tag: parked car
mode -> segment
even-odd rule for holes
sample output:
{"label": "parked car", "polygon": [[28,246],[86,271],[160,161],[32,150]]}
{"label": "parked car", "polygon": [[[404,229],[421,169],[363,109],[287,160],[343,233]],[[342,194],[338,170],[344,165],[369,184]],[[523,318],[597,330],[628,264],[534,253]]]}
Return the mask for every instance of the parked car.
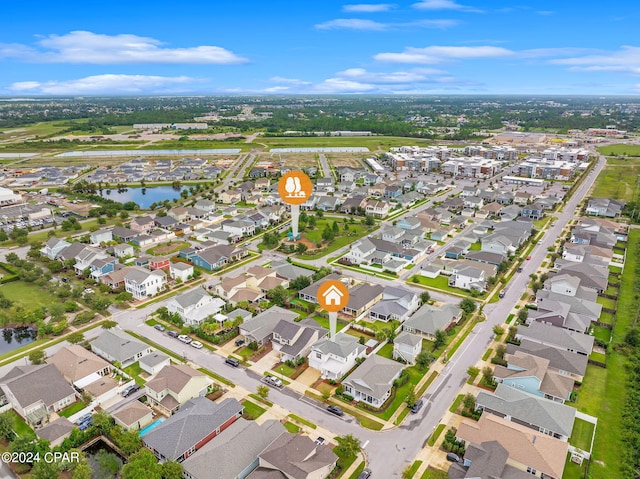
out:
{"label": "parked car", "polygon": [[279,388],[283,386],[282,380],[274,376],[267,376],[266,375],[265,380],[267,383]]}
{"label": "parked car", "polygon": [[192,342],[192,340],[189,336],[185,335],[179,335],[177,339],[186,344],[188,344]]}
{"label": "parked car", "polygon": [[357,479],[368,479],[371,475],[371,470],[367,468],[366,468],[358,475]]}
{"label": "parked car", "polygon": [[460,457],[457,455],[451,452],[450,452],[446,454],[446,459],[451,462],[461,462]]}
{"label": "parked car", "polygon": [[411,408],[411,412],[414,414],[417,414],[422,407],[424,403],[423,399],[419,399]]}
{"label": "parked car", "polygon": [[238,347],[243,345],[245,343],[245,339],[241,338],[240,338],[235,341],[235,345]]}
{"label": "parked car", "polygon": [[167,335],[174,338],[178,338],[178,336],[179,336],[177,332],[173,330],[168,330],[167,333]]}
{"label": "parked car", "polygon": [[321,445],[324,444],[325,440],[325,438],[323,437],[318,437],[315,441],[314,440],[315,444]]}
{"label": "parked car", "polygon": [[122,395],[123,397],[127,397],[136,392],[140,389],[140,386],[138,384],[134,384],[130,386],[129,386],[122,391]]}
{"label": "parked car", "polygon": [[190,344],[190,346],[195,347],[193,348],[199,349],[203,348],[203,344],[199,341],[191,341]]}
{"label": "parked car", "polygon": [[519,273],[523,271],[523,267],[518,267],[517,270],[518,274]]}
{"label": "parked car", "polygon": [[531,256],[527,256],[526,260],[528,261],[531,260]]}
{"label": "parked car", "polygon": [[153,326],[155,329],[161,332],[164,332],[166,328],[162,325],[161,324],[157,324]]}
{"label": "parked car", "polygon": [[327,407],[327,411],[338,416],[343,416],[344,414],[343,410],[339,407],[334,405],[330,405]]}
{"label": "parked car", "polygon": [[90,414],[85,414],[76,420],[76,424],[79,425],[83,423],[92,421],[92,415]]}
{"label": "parked car", "polygon": [[504,297],[506,293],[506,292],[504,289],[500,291],[499,294],[499,298],[504,298]]}
{"label": "parked car", "polygon": [[225,363],[229,365],[234,367],[238,367],[239,366],[239,362],[237,359],[233,358],[226,358],[225,361]]}

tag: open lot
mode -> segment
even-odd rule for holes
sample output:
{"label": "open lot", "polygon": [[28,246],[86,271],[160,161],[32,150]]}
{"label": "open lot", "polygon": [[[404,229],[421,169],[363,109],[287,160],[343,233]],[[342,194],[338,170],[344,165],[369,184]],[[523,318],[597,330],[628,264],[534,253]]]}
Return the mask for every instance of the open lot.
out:
{"label": "open lot", "polygon": [[256,144],[264,144],[271,148],[293,148],[316,147],[366,147],[373,151],[387,151],[391,147],[395,147],[408,145],[425,146],[432,144],[431,141],[412,138],[381,136],[364,136],[362,137],[262,137],[253,142]]}
{"label": "open lot", "polygon": [[613,158],[608,158],[606,166],[599,175],[596,181],[596,185],[591,196],[601,198],[609,198],[627,201],[633,200],[637,189],[640,171],[640,159],[634,158],[621,159]]}

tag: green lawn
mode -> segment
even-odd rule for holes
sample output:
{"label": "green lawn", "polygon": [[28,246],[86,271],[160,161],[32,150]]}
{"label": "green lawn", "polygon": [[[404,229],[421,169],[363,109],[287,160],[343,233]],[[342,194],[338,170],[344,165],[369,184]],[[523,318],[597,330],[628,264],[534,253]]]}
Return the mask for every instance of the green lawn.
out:
{"label": "green lawn", "polygon": [[[448,285],[449,278],[447,276],[441,275],[435,278],[428,278],[424,276],[420,275],[414,275],[409,282],[415,284],[419,284],[427,287],[444,291],[457,295],[472,297],[466,290],[452,287]],[[484,295],[480,295],[481,298]]]}
{"label": "green lawn", "polygon": [[74,414],[80,411],[87,406],[82,401],[78,401],[65,408],[59,412],[59,415],[68,418]]}
{"label": "green lawn", "polygon": [[125,368],[124,367],[124,372],[128,374],[129,376],[133,377],[137,385],[143,386],[147,382],[140,376],[143,372],[137,360],[136,362]]}
{"label": "green lawn", "polygon": [[610,330],[601,326],[593,326],[594,336],[595,338],[599,339],[608,343],[610,339],[611,334]]}
{"label": "green lawn", "polygon": [[278,375],[283,375],[287,377],[291,377],[291,376],[295,371],[296,369],[291,367],[286,364],[281,364],[276,368],[278,369],[273,369],[274,372],[277,372]]}
{"label": "green lawn", "polygon": [[19,436],[23,436],[35,439],[36,438],[36,434],[18,414],[12,410],[5,412],[13,423],[13,429]]}
{"label": "green lawn", "polygon": [[417,460],[413,462],[409,470],[409,472],[408,477],[413,478],[420,466],[422,465],[423,461],[421,460]]}
{"label": "green lawn", "polygon": [[293,148],[316,147],[366,147],[372,150],[381,150],[388,151],[390,147],[396,147],[409,144],[419,146],[427,146],[433,143],[428,140],[390,136],[376,136],[374,137],[262,137],[252,143],[254,147],[258,144],[265,144],[270,148]]}
{"label": "green lawn", "polygon": [[465,395],[461,394],[459,395],[458,395],[451,405],[449,409],[449,410],[451,413],[455,413],[461,403]]}
{"label": "green lawn", "polygon": [[423,474],[420,479],[448,479],[448,475],[446,471],[439,470],[435,469],[427,469]]}
{"label": "green lawn", "polygon": [[152,144],[143,146],[141,149],[239,149],[242,151],[248,151],[252,148],[258,146],[255,144],[249,144],[243,141],[203,140],[164,140],[153,142]]}
{"label": "green lawn", "polygon": [[490,348],[486,350],[482,357],[483,362],[484,361],[488,360],[492,353],[494,349]]}
{"label": "green lawn", "polygon": [[[328,319],[318,315],[316,315],[311,318],[319,324],[319,325],[328,330],[329,328],[329,321]],[[338,319],[336,328],[338,332],[345,328],[348,324],[343,321],[339,319]]]}
{"label": "green lawn", "polygon": [[636,145],[624,144],[611,144],[613,145],[602,146],[596,148],[599,153],[603,155],[610,156],[615,156],[619,155],[626,156],[640,156],[640,146]]}
{"label": "green lawn", "polygon": [[[341,222],[338,218],[337,222],[340,227],[340,231],[334,240],[331,241],[328,245],[324,245],[320,251],[316,253],[310,254],[297,255],[298,258],[305,260],[312,260],[321,258],[337,250],[354,242],[372,231],[372,229],[368,228],[361,224],[349,224],[349,231],[346,236]],[[312,241],[314,244],[321,240],[322,230],[329,220],[330,226],[333,222],[335,218],[324,219],[318,220],[314,230],[306,230],[301,233],[302,237]]]}
{"label": "green lawn", "polygon": [[606,167],[600,173],[596,181],[596,186],[592,194],[593,197],[606,198],[610,198],[628,202],[633,200],[637,177],[640,172],[640,159],[634,158],[635,159],[628,158],[622,161],[614,159],[608,158]]}
{"label": "green lawn", "polygon": [[296,421],[311,428],[312,429],[316,429],[317,425],[301,417],[294,414],[289,414],[288,418],[289,417],[295,421]]}
{"label": "green lawn", "polygon": [[393,351],[394,347],[393,344],[389,343],[383,346],[376,354],[389,359],[393,359]]}
{"label": "green lawn", "polygon": [[616,300],[599,296],[596,301],[597,303],[602,305],[604,307],[602,308],[612,309],[616,309]]}
{"label": "green lawn", "polygon": [[358,479],[360,473],[364,470],[365,466],[365,462],[361,462],[356,468],[352,474],[350,475],[349,479]]}
{"label": "green lawn", "polygon": [[613,324],[614,317],[613,313],[606,312],[602,312],[598,320],[602,323],[609,324]]}
{"label": "green lawn", "polygon": [[19,280],[13,282],[0,285],[0,290],[6,298],[25,307],[47,307],[54,303],[64,302],[34,284]]}
{"label": "green lawn", "polygon": [[428,445],[432,447],[434,446],[440,435],[447,425],[440,423],[436,428],[433,433],[429,438],[428,441]]}
{"label": "green lawn", "polygon": [[568,453],[566,460],[565,467],[563,473],[563,479],[584,479],[586,476],[586,468],[589,461],[584,460],[581,466],[577,464],[570,461],[571,453]]}
{"label": "green lawn", "polygon": [[250,401],[246,400],[242,404],[244,408],[244,412],[243,416],[247,415],[246,419],[254,420],[258,418],[267,411],[263,408]]}
{"label": "green lawn", "polygon": [[296,434],[301,431],[301,428],[297,425],[289,421],[284,422],[284,426],[287,430],[289,432],[293,434]]}
{"label": "green lawn", "polygon": [[147,250],[147,254],[152,255],[160,255],[164,256],[171,255],[191,245],[187,242],[181,241],[177,241],[158,245],[154,247]]}
{"label": "green lawn", "polygon": [[591,449],[592,436],[595,425],[576,417],[574,424],[570,440],[570,444],[583,450],[589,452]]}

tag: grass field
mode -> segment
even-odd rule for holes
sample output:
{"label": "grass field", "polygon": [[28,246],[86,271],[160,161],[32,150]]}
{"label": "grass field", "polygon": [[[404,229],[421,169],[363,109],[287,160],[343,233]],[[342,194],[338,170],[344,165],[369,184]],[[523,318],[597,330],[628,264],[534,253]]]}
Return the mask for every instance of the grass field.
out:
{"label": "grass field", "polygon": [[149,249],[147,253],[151,255],[169,255],[177,252],[191,245],[187,242],[181,241],[176,242],[170,242],[166,244],[162,244]]}
{"label": "grass field", "polygon": [[252,402],[247,400],[245,400],[242,404],[244,408],[244,412],[243,416],[247,415],[246,419],[254,420],[258,418],[267,411],[266,410]]}
{"label": "grass field", "polygon": [[13,410],[10,410],[6,412],[9,419],[12,421],[13,425],[12,424],[13,429],[19,436],[23,436],[31,438],[36,440],[36,436],[34,432],[20,416]]}
{"label": "grass field", "polygon": [[595,426],[594,424],[588,422],[578,418],[576,418],[574,423],[573,430],[571,436],[570,443],[574,446],[588,452],[591,448],[591,444],[593,433]]}
{"label": "grass field", "polygon": [[58,415],[68,418],[74,414],[80,411],[87,406],[82,401],[78,401],[73,404],[60,411]]}
{"label": "grass field", "polygon": [[37,285],[18,280],[13,282],[0,285],[0,290],[4,295],[4,296],[12,301],[25,307],[47,307],[55,303],[61,302],[61,300],[38,287]]}
{"label": "grass field", "polygon": [[622,144],[614,144],[596,148],[598,152],[604,155],[611,156],[621,155],[624,156],[636,156],[640,157],[640,146],[636,145]]}
{"label": "grass field", "polygon": [[301,428],[297,425],[291,422],[287,421],[284,423],[284,427],[288,430],[287,431],[293,434],[296,434],[301,431]]}
{"label": "grass field", "polygon": [[370,137],[262,137],[255,141],[255,144],[262,144],[266,145],[270,148],[299,148],[322,147],[368,147],[371,151],[380,150],[388,151],[389,147],[394,147],[407,145],[418,146],[427,146],[431,144],[429,141],[420,139],[399,137],[374,136]]}
{"label": "grass field", "polygon": [[[637,187],[638,176],[640,173],[640,159],[635,158],[622,160],[617,159],[607,158],[607,165],[598,176],[595,187],[592,193],[592,197],[619,199],[617,200],[629,201],[633,200]],[[640,149],[640,145],[636,148]]]}
{"label": "grass field", "polygon": [[139,149],[221,149],[239,149],[242,151],[248,151],[251,149],[256,147],[257,145],[248,144],[243,141],[227,141],[205,140],[161,140],[145,146]]}
{"label": "grass field", "polygon": [[448,285],[448,277],[441,275],[435,278],[429,278],[424,276],[418,275],[414,275],[410,280],[410,282],[422,285],[427,287],[436,289],[448,292],[456,295],[467,296],[471,296],[464,291],[464,290],[457,288],[452,287]]}
{"label": "grass field", "polygon": [[376,354],[389,359],[392,359],[394,346],[393,344],[385,344]]}

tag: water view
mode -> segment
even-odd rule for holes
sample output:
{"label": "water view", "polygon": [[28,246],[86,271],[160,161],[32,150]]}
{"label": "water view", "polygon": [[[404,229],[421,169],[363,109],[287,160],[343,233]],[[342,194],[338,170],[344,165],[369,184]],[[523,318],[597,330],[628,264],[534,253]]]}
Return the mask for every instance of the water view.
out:
{"label": "water view", "polygon": [[180,198],[180,192],[188,187],[182,187],[179,189],[175,189],[171,186],[156,186],[143,188],[139,187],[134,187],[124,188],[120,190],[116,188],[108,190],[106,189],[98,193],[103,197],[117,202],[124,203],[132,201],[139,205],[140,209],[145,209],[149,208],[151,204],[161,202],[165,200],[171,201],[176,198]]}
{"label": "water view", "polygon": [[6,353],[32,342],[37,338],[37,330],[32,328],[4,328],[0,330],[2,333],[0,336],[0,354]]}

